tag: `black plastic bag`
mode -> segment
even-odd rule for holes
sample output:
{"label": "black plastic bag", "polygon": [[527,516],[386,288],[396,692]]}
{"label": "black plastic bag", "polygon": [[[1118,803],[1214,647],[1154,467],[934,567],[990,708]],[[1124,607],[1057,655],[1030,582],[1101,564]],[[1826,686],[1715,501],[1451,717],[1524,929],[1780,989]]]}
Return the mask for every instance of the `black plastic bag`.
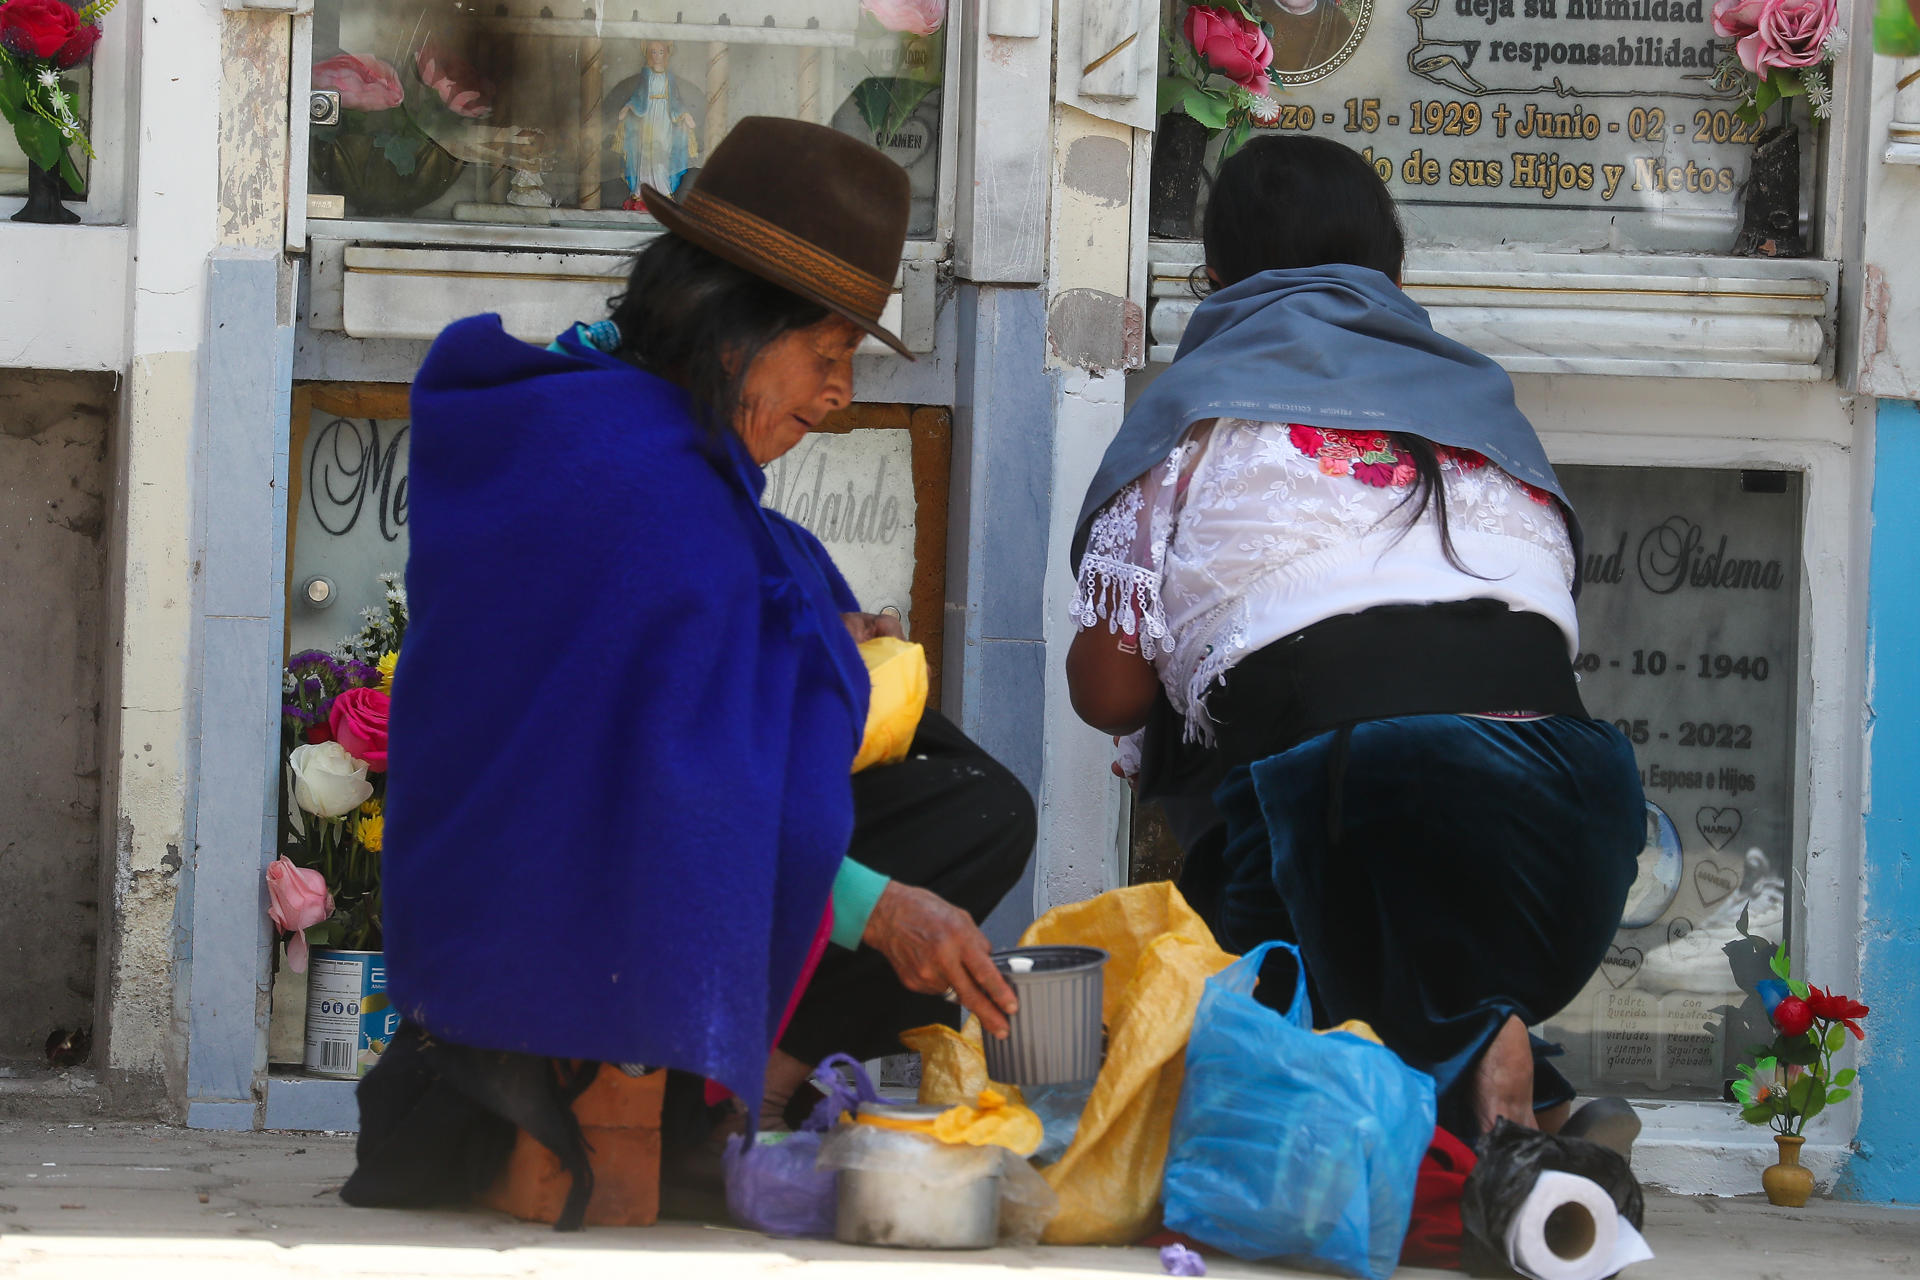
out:
{"label": "black plastic bag", "polygon": [[1479,1276],[1506,1276],[1514,1274],[1507,1260],[1505,1242],[1510,1224],[1543,1172],[1556,1171],[1590,1179],[1611,1197],[1622,1219],[1640,1230],[1644,1219],[1644,1195],[1625,1158],[1611,1149],[1582,1139],[1566,1138],[1522,1127],[1502,1119],[1482,1142],[1477,1164],[1464,1184],[1460,1207],[1464,1235],[1461,1259],[1463,1270]]}

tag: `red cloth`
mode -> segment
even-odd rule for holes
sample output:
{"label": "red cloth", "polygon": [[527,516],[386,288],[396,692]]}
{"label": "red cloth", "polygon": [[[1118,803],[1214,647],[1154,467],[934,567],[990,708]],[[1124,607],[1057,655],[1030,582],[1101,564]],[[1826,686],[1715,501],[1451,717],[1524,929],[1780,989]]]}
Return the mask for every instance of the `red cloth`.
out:
{"label": "red cloth", "polygon": [[[790,995],[774,1041],[778,1045],[829,943],[834,921],[833,905],[829,899],[797,981]],[[709,1107],[729,1099],[733,1095],[723,1086],[709,1079],[705,1084],[704,1100]]]}
{"label": "red cloth", "polygon": [[1221,1252],[1184,1234],[1164,1228],[1138,1242],[1140,1247],[1159,1249],[1171,1244],[1179,1244],[1204,1255],[1218,1256]]}
{"label": "red cloth", "polygon": [[1434,1137],[1418,1171],[1412,1218],[1400,1259],[1402,1265],[1459,1269],[1463,1230],[1460,1212],[1461,1195],[1468,1176],[1478,1162],[1473,1152],[1446,1130],[1436,1128]]}

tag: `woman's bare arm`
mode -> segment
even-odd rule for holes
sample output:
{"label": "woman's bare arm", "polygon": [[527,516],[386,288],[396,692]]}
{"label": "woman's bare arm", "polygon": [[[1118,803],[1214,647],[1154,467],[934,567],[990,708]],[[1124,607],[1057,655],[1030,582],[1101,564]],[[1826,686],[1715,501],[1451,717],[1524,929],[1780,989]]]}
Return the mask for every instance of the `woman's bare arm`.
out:
{"label": "woman's bare arm", "polygon": [[1071,700],[1076,713],[1089,724],[1111,735],[1124,736],[1143,727],[1159,689],[1158,676],[1150,661],[1141,656],[1136,637],[1097,625],[1081,629],[1070,645],[1066,668]]}

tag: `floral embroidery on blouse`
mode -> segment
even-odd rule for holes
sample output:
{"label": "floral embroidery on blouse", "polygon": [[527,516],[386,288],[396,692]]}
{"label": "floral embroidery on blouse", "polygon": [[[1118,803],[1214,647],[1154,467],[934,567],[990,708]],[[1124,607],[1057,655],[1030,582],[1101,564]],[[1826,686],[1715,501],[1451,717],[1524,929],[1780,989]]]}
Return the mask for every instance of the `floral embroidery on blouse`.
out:
{"label": "floral embroidery on blouse", "polygon": [[[1315,459],[1321,472],[1330,477],[1351,477],[1376,488],[1408,488],[1418,476],[1411,457],[1398,449],[1387,434],[1293,424],[1288,428],[1290,441],[1302,454]],[[1487,459],[1477,452],[1435,444],[1436,457],[1464,474],[1487,467]],[[1534,503],[1550,505],[1554,498],[1545,491],[1516,480]]]}

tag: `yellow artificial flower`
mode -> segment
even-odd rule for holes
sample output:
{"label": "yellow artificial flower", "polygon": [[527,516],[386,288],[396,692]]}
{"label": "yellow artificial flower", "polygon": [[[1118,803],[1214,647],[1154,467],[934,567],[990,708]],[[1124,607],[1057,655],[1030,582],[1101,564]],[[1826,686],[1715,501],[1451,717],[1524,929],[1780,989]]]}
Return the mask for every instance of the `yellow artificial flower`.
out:
{"label": "yellow artificial flower", "polygon": [[398,656],[397,651],[385,653],[376,663],[376,667],[381,677],[380,690],[391,695],[394,672]]}
{"label": "yellow artificial flower", "polygon": [[361,816],[356,823],[355,832],[362,846],[370,852],[378,853],[382,851],[384,832],[384,816],[378,812]]}

